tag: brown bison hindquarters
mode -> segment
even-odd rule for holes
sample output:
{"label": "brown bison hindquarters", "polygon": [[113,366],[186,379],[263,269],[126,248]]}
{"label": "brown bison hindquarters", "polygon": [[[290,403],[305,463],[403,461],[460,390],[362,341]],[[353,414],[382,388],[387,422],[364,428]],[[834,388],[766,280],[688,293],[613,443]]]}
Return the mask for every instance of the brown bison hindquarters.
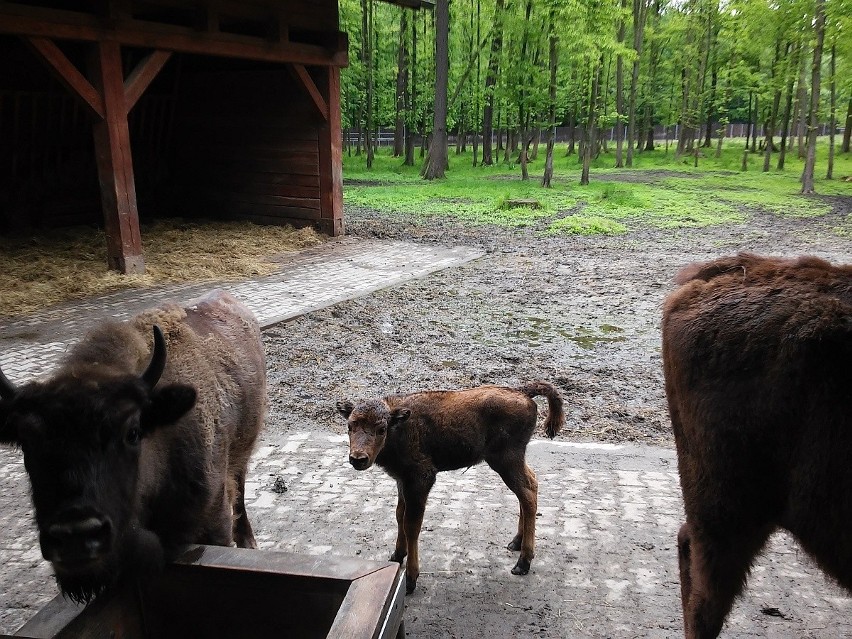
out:
{"label": "brown bison hindquarters", "polygon": [[852,548],[845,532],[852,517],[852,474],[847,459],[852,446],[852,378],[849,363],[852,353],[852,271],[785,260],[739,256],[691,271],[700,281],[690,281],[668,298],[663,313],[663,361],[669,407],[676,444],[686,520],[677,537],[685,636],[689,639],[716,638],[735,600],[743,590],[751,564],[777,526],[788,529],[827,572],[848,588],[852,585]]}

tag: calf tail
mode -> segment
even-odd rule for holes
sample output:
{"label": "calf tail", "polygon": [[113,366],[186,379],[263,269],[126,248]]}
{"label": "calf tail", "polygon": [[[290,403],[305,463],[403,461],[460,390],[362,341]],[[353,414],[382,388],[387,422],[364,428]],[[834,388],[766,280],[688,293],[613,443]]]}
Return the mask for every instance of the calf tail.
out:
{"label": "calf tail", "polygon": [[565,421],[562,398],[556,388],[548,383],[539,381],[529,383],[517,388],[518,391],[531,398],[538,396],[543,396],[547,398],[548,402],[548,411],[544,425],[546,434],[549,438],[553,439],[562,428]]}

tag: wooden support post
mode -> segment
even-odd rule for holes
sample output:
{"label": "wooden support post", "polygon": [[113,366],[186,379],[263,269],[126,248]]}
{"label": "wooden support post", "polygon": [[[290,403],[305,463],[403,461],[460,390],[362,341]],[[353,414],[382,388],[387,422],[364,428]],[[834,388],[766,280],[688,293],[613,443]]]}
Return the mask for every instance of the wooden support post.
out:
{"label": "wooden support post", "polygon": [[340,68],[328,66],[320,69],[320,89],[327,108],[328,116],[319,128],[320,211],[321,209],[320,230],[328,235],[335,236],[343,235],[345,231],[343,220],[342,136],[340,94]]}
{"label": "wooden support post", "polygon": [[131,153],[120,45],[113,41],[101,41],[96,44],[96,51],[91,63],[90,73],[92,82],[103,98],[104,118],[94,124],[95,151],[101,191],[106,230],[109,268],[128,274],[144,273],[145,269],[141,240]]}
{"label": "wooden support post", "polygon": [[329,120],[329,109],[327,100],[325,99],[308,72],[304,65],[295,63],[287,65],[290,72],[304,88],[325,120]]}

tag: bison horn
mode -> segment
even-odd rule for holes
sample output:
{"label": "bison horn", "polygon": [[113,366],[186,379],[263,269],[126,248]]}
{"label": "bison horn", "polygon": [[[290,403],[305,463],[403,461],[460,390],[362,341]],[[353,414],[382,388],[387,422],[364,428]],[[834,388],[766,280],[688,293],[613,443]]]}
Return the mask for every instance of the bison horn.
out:
{"label": "bison horn", "polygon": [[153,325],[154,343],[154,347],[151,360],[146,370],[142,375],[142,380],[147,384],[149,388],[153,388],[159,380],[163,372],[166,361],[166,343],[162,332],[158,325]]}
{"label": "bison horn", "polygon": [[17,390],[0,369],[0,399],[9,400],[13,399],[17,395]]}

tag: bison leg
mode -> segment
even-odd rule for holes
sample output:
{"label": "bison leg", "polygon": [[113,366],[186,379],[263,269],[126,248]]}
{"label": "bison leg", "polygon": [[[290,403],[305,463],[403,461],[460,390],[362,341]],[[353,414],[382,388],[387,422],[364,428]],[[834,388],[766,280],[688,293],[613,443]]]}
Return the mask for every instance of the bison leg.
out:
{"label": "bison leg", "polygon": [[772,531],[771,527],[752,529],[742,526],[730,535],[723,537],[711,536],[687,522],[681,529],[678,536],[678,545],[685,632],[686,639],[711,639],[717,637],[736,597],[742,592],[752,560],[762,548]]}
{"label": "bison leg", "polygon": [[534,471],[526,464],[523,456],[509,456],[498,460],[488,460],[489,465],[500,475],[506,485],[518,497],[520,508],[518,530],[517,534],[507,546],[509,550],[520,550],[521,554],[516,564],[511,571],[514,575],[524,575],[528,573],[534,554],[538,483]]}
{"label": "bison leg", "polygon": [[415,484],[404,486],[404,508],[403,527],[407,548],[406,581],[406,594],[410,594],[414,591],[419,574],[419,554],[418,543],[428,494],[434,483],[436,477],[432,476]]}
{"label": "bison leg", "polygon": [[404,524],[405,508],[405,500],[403,490],[403,486],[397,481],[398,499],[396,510],[396,519],[398,528],[398,532],[395,545],[395,549],[389,560],[401,564],[407,554],[407,544]]}
{"label": "bison leg", "polygon": [[245,492],[245,472],[242,471],[236,475],[236,493],[234,497],[233,516],[233,536],[236,543],[237,547],[255,549],[257,546],[252,527],[246,512],[244,496]]}

